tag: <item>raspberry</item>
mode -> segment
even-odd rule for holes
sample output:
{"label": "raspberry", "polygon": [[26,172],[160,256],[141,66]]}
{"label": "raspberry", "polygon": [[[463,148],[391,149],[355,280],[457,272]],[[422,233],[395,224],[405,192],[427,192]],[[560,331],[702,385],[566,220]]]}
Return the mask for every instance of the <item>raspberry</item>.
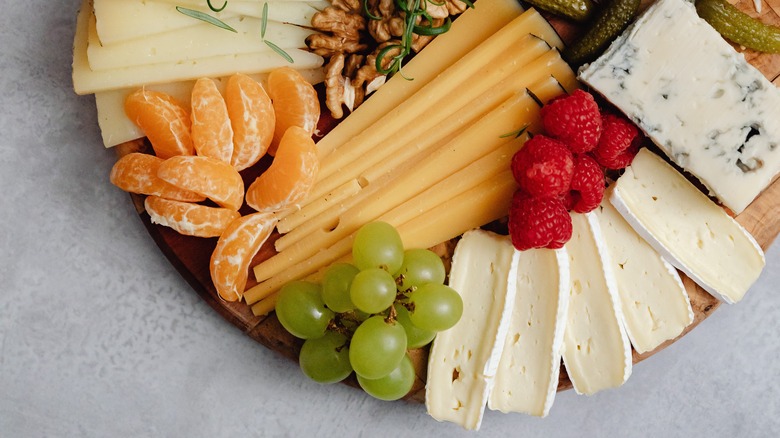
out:
{"label": "raspberry", "polygon": [[594,210],[602,201],[605,188],[605,179],[604,174],[595,159],[587,155],[580,155],[575,157],[574,162],[574,168],[571,186],[571,194],[567,197],[563,197],[562,201],[567,203],[566,208],[574,211],[578,213],[585,213]]}
{"label": "raspberry", "polygon": [[598,106],[591,94],[578,89],[569,96],[552,101],[540,110],[544,128],[547,134],[567,144],[573,153],[583,153],[593,150],[596,146],[601,135],[602,121]]}
{"label": "raspberry", "polygon": [[593,153],[595,158],[599,164],[609,169],[623,169],[629,165],[638,151],[642,138],[637,128],[628,120],[622,117],[611,114],[604,114],[602,117],[602,134],[597,146]]}
{"label": "raspberry", "polygon": [[508,227],[512,242],[515,248],[522,251],[533,248],[544,248],[557,249],[562,247],[572,237],[572,225],[571,218],[559,198],[546,197],[542,198],[532,197],[521,190],[515,192],[510,210]]}
{"label": "raspberry", "polygon": [[569,190],[573,169],[573,157],[570,151],[564,144],[543,135],[537,135],[525,143],[524,147],[513,156],[512,163],[512,172],[520,187],[533,196],[540,197],[555,197]]}

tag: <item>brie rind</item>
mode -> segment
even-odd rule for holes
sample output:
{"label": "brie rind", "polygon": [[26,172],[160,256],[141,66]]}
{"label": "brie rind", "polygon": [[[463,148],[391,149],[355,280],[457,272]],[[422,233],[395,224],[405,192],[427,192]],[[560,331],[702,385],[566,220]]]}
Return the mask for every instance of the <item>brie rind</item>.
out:
{"label": "brie rind", "polygon": [[463,301],[463,315],[455,326],[438,334],[433,342],[429,355],[425,402],[428,413],[436,420],[453,422],[467,429],[477,430],[480,425],[504,344],[514,300],[514,290],[508,289],[507,284],[514,248],[508,237],[481,230],[472,230],[464,234],[455,248],[450,272],[449,285],[461,294]]}
{"label": "brie rind", "polygon": [[489,408],[503,412],[519,412],[542,417],[547,415],[553,403],[558,387],[564,329],[568,310],[570,283],[568,254],[564,248],[558,250],[538,249],[515,251],[509,275],[508,288],[515,291],[515,300],[501,358],[495,378],[495,382],[488,401]]}
{"label": "brie rind", "polygon": [[591,395],[599,391],[620,386],[629,378],[632,370],[632,359],[631,346],[623,326],[623,317],[611,262],[601,234],[598,219],[592,212],[584,214],[572,213],[573,236],[565,246],[570,256],[571,282],[569,310],[564,335],[563,360],[569,377],[577,394]]}
{"label": "brie rind", "polygon": [[680,173],[652,152],[642,149],[617,182],[610,201],[631,226],[670,263],[683,272],[706,291],[728,303],[738,302],[760,275],[765,265],[764,253],[753,237],[721,208],[702,193]]}
{"label": "brie rind", "polygon": [[594,211],[599,219],[601,229],[610,257],[621,302],[625,326],[628,336],[637,352],[642,353],[653,350],[665,341],[676,338],[693,320],[694,316],[687,292],[676,269],[670,264],[641,237],[609,202],[606,195],[599,208]]}

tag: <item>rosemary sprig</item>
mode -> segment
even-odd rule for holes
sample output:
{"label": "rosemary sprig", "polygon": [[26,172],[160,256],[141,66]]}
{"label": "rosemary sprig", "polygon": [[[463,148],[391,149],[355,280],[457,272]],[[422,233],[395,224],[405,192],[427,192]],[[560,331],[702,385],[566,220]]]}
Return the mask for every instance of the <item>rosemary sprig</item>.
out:
{"label": "rosemary sprig", "polygon": [[[377,55],[375,67],[379,73],[387,75],[402,71],[403,60],[411,54],[414,34],[422,36],[435,36],[446,32],[450,29],[452,22],[449,16],[441,26],[433,26],[433,19],[427,11],[427,1],[437,5],[441,5],[433,0],[395,0],[396,8],[403,12],[405,29],[399,44],[393,44],[383,48]],[[370,20],[381,20],[381,17],[372,14],[370,10],[368,0],[362,0],[364,13]],[[473,3],[469,0],[464,0],[468,7],[473,8]],[[427,24],[417,24],[418,18],[422,18]],[[389,57],[389,62],[385,61]]]}
{"label": "rosemary sprig", "polygon": [[206,22],[215,26],[232,32],[237,33],[235,29],[226,23],[212,16],[205,13],[199,11],[186,8],[180,6],[176,6],[176,10],[181,13],[187,16]]}

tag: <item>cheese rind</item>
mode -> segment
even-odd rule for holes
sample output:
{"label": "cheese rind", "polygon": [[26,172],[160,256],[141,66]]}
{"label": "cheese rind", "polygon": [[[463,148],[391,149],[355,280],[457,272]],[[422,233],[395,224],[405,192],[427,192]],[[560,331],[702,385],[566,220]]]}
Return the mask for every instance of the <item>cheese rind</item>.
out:
{"label": "cheese rind", "polygon": [[739,224],[670,165],[650,151],[642,149],[617,182],[610,201],[633,228],[664,257],[708,292],[728,303],[738,302],[758,278],[765,265],[764,253],[753,237]]}
{"label": "cheese rind", "polygon": [[691,3],[680,0],[658,0],[597,60],[582,70],[579,77],[620,109],[638,125],[670,159],[699,179],[726,206],[738,213],[744,210],[773,179],[780,171],[780,91],[738,53],[708,24],[699,18]]}
{"label": "cheese rind", "polygon": [[602,238],[598,220],[592,212],[584,214],[572,213],[573,234],[571,239],[565,246],[570,256],[571,282],[569,310],[564,335],[563,359],[569,377],[577,394],[591,395],[599,391],[620,386],[629,378],[632,370],[631,346],[624,328],[621,306],[611,262]]}
{"label": "cheese rind", "polygon": [[425,402],[428,413],[438,421],[451,421],[467,429],[478,430],[484,413],[484,409],[504,344],[515,294],[506,287],[514,249],[508,237],[480,230],[473,230],[464,234],[454,252],[449,285],[461,294],[463,301],[463,315],[455,326],[436,335],[429,354]]}
{"label": "cheese rind", "polygon": [[601,231],[610,256],[622,307],[626,331],[636,351],[642,353],[653,350],[664,342],[679,336],[686,327],[692,323],[694,315],[687,293],[676,269],[665,260],[638,234],[637,234],[605,197],[599,208],[594,211],[599,220]]}
{"label": "cheese rind", "polygon": [[506,412],[520,412],[542,417],[547,415],[553,403],[558,386],[564,330],[568,311],[570,283],[569,256],[564,248],[558,250],[536,249],[515,252],[509,274],[508,288],[516,294],[509,327],[488,405],[490,409]]}

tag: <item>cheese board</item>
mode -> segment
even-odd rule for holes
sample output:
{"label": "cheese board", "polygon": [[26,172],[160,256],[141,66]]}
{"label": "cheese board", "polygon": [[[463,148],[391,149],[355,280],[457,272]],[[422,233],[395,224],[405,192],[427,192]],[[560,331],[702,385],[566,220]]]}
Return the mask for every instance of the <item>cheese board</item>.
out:
{"label": "cheese board", "polygon": [[[227,302],[221,299],[214,287],[209,271],[209,258],[217,242],[216,238],[205,239],[181,235],[169,228],[154,224],[144,209],[143,196],[131,195],[139,215],[150,235],[162,252],[192,287],[195,292],[227,321],[261,344],[293,360],[297,360],[302,341],[289,334],[281,325],[273,313],[265,316],[255,316],[246,304],[239,302]],[[776,181],[735,219],[750,232],[763,249],[768,249],[780,231],[780,182]],[[720,301],[703,290],[687,277],[681,276],[694,312],[694,320],[682,333],[680,337],[692,330],[719,307]],[[746,59],[778,86],[780,79],[780,56],[760,53],[742,49]],[[412,390],[406,398],[421,403],[425,395],[425,366],[428,352],[424,349],[412,350],[411,356],[418,376]],[[553,26],[567,44],[582,36],[580,27],[572,25],[568,22],[551,16],[547,16]],[[147,152],[151,150],[149,143],[143,139],[122,143],[117,148],[118,155],[123,156],[132,152]],[[275,255],[274,242],[279,236],[275,232],[262,247],[250,265],[254,266]],[[780,5],[771,1],[764,4],[761,15],[769,23],[780,24]],[[241,173],[247,186],[271,163],[267,158],[254,167]],[[659,352],[677,339],[671,339],[652,350],[642,353],[632,352],[633,363],[639,363]],[[752,0],[739,0],[736,6],[752,15],[757,16]],[[334,120],[324,117],[320,121],[319,132],[326,133],[334,126]],[[558,391],[571,388],[571,382],[563,369],[559,380]],[[250,275],[247,290],[256,284]],[[643,1],[641,9],[646,8],[653,1]],[[348,384],[357,385],[355,379],[347,379]]]}
{"label": "cheese board", "polygon": [[[333,50],[334,39],[349,45],[354,31],[333,24],[365,26],[356,1],[308,2],[269,19],[268,3],[246,3],[247,23],[211,5],[127,2],[128,11],[146,18],[173,13],[175,27],[139,40],[118,34],[110,23],[124,9],[102,0],[85,0],[74,47],[74,85],[78,93],[95,93],[104,141],[118,152],[110,182],[128,192],[145,227],[162,252],[204,301],[226,320],[263,345],[301,364],[304,374],[323,383],[342,381],[383,399],[425,402],[430,416],[478,429],[484,408],[546,416],[557,391],[573,388],[581,395],[623,385],[633,367],[687,334],[724,302],[738,302],[765,268],[764,252],[780,232],[780,159],[777,155],[780,55],[752,51],[726,40],[684,0],[616,0],[594,13],[592,29],[505,0],[484,0],[470,10],[462,0],[397,13],[416,34],[374,49],[375,63]],[[240,34],[242,50],[263,55],[236,55],[237,60],[271,59],[265,70],[242,64],[254,78],[210,61],[232,54],[230,47],[193,48],[171,67],[158,69],[141,55],[123,63],[121,53],[165,50],[200,30],[225,38],[224,29]],[[735,7],[772,25],[780,23],[778,3],[738,0]],[[392,19],[368,13],[372,37],[392,29]],[[421,40],[430,45],[393,77],[385,78]],[[322,68],[277,66],[292,55],[327,64]],[[284,17],[304,10],[314,30],[293,26]],[[603,38],[619,19],[625,27],[636,16],[630,27]],[[340,122],[344,106],[362,105]],[[253,45],[257,26],[267,47]],[[731,7],[722,0],[700,0],[701,4]],[[373,337],[393,330],[396,341]],[[742,13],[747,28],[758,23]],[[311,52],[298,50],[303,37]],[[119,39],[104,47],[100,39]]]}

